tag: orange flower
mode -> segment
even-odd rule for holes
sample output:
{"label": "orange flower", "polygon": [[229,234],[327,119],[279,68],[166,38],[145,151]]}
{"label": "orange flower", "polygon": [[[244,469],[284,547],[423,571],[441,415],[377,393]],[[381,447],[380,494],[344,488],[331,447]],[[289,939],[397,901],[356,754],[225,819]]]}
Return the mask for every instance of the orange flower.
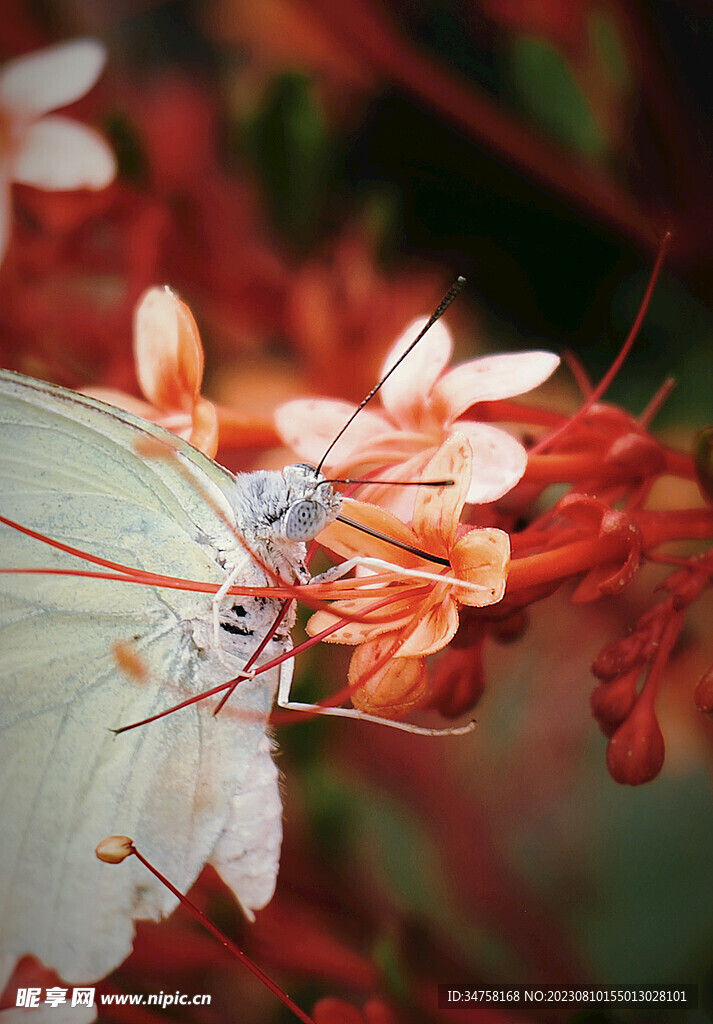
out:
{"label": "orange flower", "polygon": [[[425,469],[428,479],[453,479],[453,486],[419,489],[415,502],[413,522],[408,527],[385,509],[359,502],[344,504],[345,516],[398,541],[434,556],[437,563],[377,539],[369,539],[366,554],[395,566],[366,579],[366,598],[370,583],[394,585],[389,615],[385,615],[384,601],[365,609],[365,596],[335,603],[330,611],[318,611],[307,624],[311,636],[340,623],[324,640],[357,645],[350,668],[350,683],[357,686],[351,699],[356,708],[385,717],[401,718],[424,699],[427,687],[424,658],[448,644],[458,628],[460,604],[480,607],[496,603],[503,597],[510,554],[509,536],[499,529],[469,529],[458,524],[471,480],[472,449],[466,436],[455,433],[440,447]],[[348,558],[365,556],[364,536],[345,524],[336,521],[319,535],[320,544]]]}
{"label": "orange flower", "polygon": [[168,287],[154,287],[145,292],[137,306],[134,318],[134,353],[137,379],[147,402],[120,391],[102,388],[88,389],[86,393],[157,423],[188,441],[212,458],[217,454],[220,428],[222,442],[236,446],[273,443],[277,438],[268,423],[249,421],[215,405],[201,395],[204,364],[204,354],[197,325],[189,307]]}
{"label": "orange flower", "polygon": [[215,406],[200,394],[204,364],[204,355],[198,329],[190,309],[171,289],[154,287],[145,292],[137,306],[134,318],[134,353],[137,378],[147,402],[113,389],[91,389],[86,393],[157,423],[189,441],[211,458],[216,455],[218,444],[218,419]]}

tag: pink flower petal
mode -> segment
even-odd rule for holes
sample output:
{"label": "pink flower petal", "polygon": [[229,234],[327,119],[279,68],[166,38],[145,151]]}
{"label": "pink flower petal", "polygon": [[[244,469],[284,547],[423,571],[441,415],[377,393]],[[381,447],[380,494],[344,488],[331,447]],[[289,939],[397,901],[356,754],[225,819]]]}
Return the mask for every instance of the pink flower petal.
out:
{"label": "pink flower petal", "polygon": [[196,323],[188,307],[168,288],[154,287],[145,292],[136,308],[134,322],[134,351],[137,376],[142,392],[156,408],[162,411],[191,411],[200,394],[204,363],[203,351]]}
{"label": "pink flower petal", "polygon": [[508,570],[510,562],[510,538],[506,532],[493,528],[470,530],[459,538],[449,553],[454,574],[459,578],[486,588],[480,593],[464,588],[460,588],[451,592],[452,597],[462,604],[477,607],[483,607],[500,601],[504,595]]}
{"label": "pink flower petal", "polygon": [[[432,388],[447,365],[452,351],[452,339],[447,327],[438,321],[382,386],[380,393],[384,407],[399,424],[418,426]],[[381,368],[381,378],[385,375],[416,337],[427,321],[419,318],[408,327],[392,346]]]}
{"label": "pink flower petal", "polygon": [[[413,613],[406,608],[401,616],[391,618],[387,621],[376,622],[350,621],[324,638],[322,642],[359,645],[386,633],[392,633],[404,627],[413,620]],[[315,636],[327,628],[332,627],[345,615],[353,614],[363,617],[365,605],[365,600],[339,601],[334,607],[334,613],[326,611],[317,611],[310,618],[306,626],[307,633],[311,636]]]}
{"label": "pink flower petal", "polygon": [[457,630],[459,622],[458,610],[456,601],[449,596],[429,608],[424,616],[419,617],[413,630],[408,629],[406,639],[398,651],[397,658],[426,656],[440,650],[450,642]]}
{"label": "pink flower petal", "polygon": [[219,426],[218,415],[215,405],[206,399],[200,397],[194,408],[193,413],[192,425],[188,441],[210,458],[216,458],[219,440]]}
{"label": "pink flower petal", "polygon": [[[327,449],[354,411],[355,406],[349,403],[331,399],[297,399],[280,405],[275,413],[275,427],[285,443],[302,458],[315,465],[319,463]],[[387,431],[392,431],[391,425],[380,415],[368,409],[363,409],[329,455],[327,465],[331,467],[347,465],[357,453],[375,437]]]}
{"label": "pink flower petal", "polygon": [[119,390],[103,387],[81,389],[82,394],[129,412],[145,419],[151,420],[157,412],[151,404]]}
{"label": "pink flower petal", "polygon": [[468,437],[456,432],[440,446],[425,468],[423,474],[423,480],[451,479],[455,482],[451,486],[418,488],[413,517],[413,530],[421,539],[421,544],[435,555],[446,555],[453,540],[472,478],[472,452]]}
{"label": "pink flower petal", "polygon": [[470,504],[481,504],[495,501],[514,487],[521,478],[527,465],[527,453],[521,444],[504,430],[485,424],[460,419],[453,426],[468,438],[473,452],[472,478],[466,499]]}
{"label": "pink flower petal", "polygon": [[116,173],[116,162],[113,154],[104,140],[93,130],[64,117],[54,115],[44,118],[29,127],[23,146],[13,167],[13,177],[17,182],[48,190],[72,190],[82,188],[100,189],[106,187],[113,179]]}
{"label": "pink flower petal", "polygon": [[432,395],[434,412],[445,424],[454,420],[472,405],[481,401],[494,401],[519,395],[531,390],[549,378],[559,364],[559,357],[552,353],[541,351],[526,352],[486,356],[460,365],[449,371],[435,384]]}
{"label": "pink flower petal", "polygon": [[11,109],[22,115],[37,117],[47,112],[69,104],[82,97],[93,87],[103,68],[106,55],[103,45],[94,39],[79,39],[51,47],[9,61],[0,72],[0,105]]}
{"label": "pink flower petal", "polygon": [[[366,535],[352,526],[341,522],[332,522],[319,535],[319,544],[346,559],[366,554],[410,568],[423,567],[423,561],[417,556],[385,540]],[[346,518],[397,542],[418,547],[420,539],[409,526],[398,520],[390,511],[365,502],[345,499],[342,511]]]}
{"label": "pink flower petal", "polygon": [[[415,502],[419,488],[411,486],[391,486],[387,484],[369,484],[361,489],[358,496],[360,500],[380,506],[388,510],[398,519],[405,523],[410,522],[413,518]],[[387,466],[379,476],[385,479],[396,481],[414,481],[423,478],[424,470],[430,458],[436,450],[435,445],[417,453],[411,457]]]}

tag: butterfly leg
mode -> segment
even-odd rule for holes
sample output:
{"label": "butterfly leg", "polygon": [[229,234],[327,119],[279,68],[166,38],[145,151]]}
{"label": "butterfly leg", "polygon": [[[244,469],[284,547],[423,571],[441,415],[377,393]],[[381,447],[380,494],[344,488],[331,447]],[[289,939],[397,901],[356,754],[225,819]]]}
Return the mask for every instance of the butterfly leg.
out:
{"label": "butterfly leg", "polygon": [[[239,568],[235,567],[229,574],[219,589],[212,598],[212,607],[213,633],[215,648],[221,661],[226,664],[221,647],[220,620],[220,607],[229,589],[235,582],[240,572]],[[243,678],[253,678],[254,672],[247,670],[242,673]]]}
{"label": "butterfly leg", "polygon": [[[385,719],[367,713],[355,708],[332,707],[311,703],[297,702],[290,700],[290,695],[292,680],[292,673],[291,669],[286,671],[281,671],[276,703],[279,708],[315,715],[355,719],[361,721],[366,721],[418,735],[438,736],[449,735],[462,735],[471,731],[475,725],[473,721],[464,726],[440,728],[429,728],[415,725],[411,723]],[[287,668],[285,663],[281,669]]]}

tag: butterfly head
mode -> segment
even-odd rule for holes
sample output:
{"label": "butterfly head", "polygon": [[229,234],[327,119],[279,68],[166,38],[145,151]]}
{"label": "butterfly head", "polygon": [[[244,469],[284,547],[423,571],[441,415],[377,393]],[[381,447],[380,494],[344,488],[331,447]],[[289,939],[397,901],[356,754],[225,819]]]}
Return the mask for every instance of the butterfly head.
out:
{"label": "butterfly head", "polygon": [[341,505],[341,498],[333,489],[329,482],[312,466],[305,464],[298,464],[285,467],[283,471],[287,492],[288,503],[280,522],[281,531],[286,540],[300,542],[308,542],[315,538],[325,526],[336,518]]}

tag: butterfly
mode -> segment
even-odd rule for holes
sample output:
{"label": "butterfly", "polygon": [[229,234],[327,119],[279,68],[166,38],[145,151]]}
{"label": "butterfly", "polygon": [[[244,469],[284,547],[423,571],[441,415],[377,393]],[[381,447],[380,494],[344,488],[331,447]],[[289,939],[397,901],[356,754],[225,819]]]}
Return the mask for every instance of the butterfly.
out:
{"label": "butterfly", "polygon": [[[249,917],[268,902],[274,890],[281,842],[281,802],[267,723],[277,689],[289,690],[291,660],[240,681],[227,707],[214,716],[215,703],[201,701],[143,727],[117,735],[111,730],[146,718],[239,675],[282,609],[280,598],[225,595],[228,585],[270,587],[278,576],[290,583],[306,583],[305,544],[338,515],[341,497],[308,465],[233,475],[163,428],[78,393],[5,371],[0,373],[0,515],[2,568],[42,571],[0,573],[0,761],[3,767],[0,808],[0,965],[8,974],[17,958],[31,952],[68,982],[92,981],[108,974],[131,953],[135,919],[163,917],[173,909],[176,899],[133,859],[110,871],[93,856],[95,847],[107,834],[126,834],[186,892],[206,862],[214,865]],[[213,585],[209,593],[91,576],[102,567],[67,550],[81,550],[133,569],[146,583],[154,573]],[[289,608],[257,661],[261,665],[290,650],[294,611]],[[156,456],[156,444],[170,449],[170,459]],[[47,546],[33,531],[65,546]]]}
{"label": "butterfly", "polygon": [[[30,952],[69,983],[97,980],[114,970],[131,952],[135,920],[162,918],[176,906],[177,897],[133,857],[109,872],[93,853],[106,836],[126,835],[185,893],[206,862],[217,870],[249,918],[270,900],[275,886],[282,834],[280,793],[267,725],[275,696],[282,707],[315,709],[290,700],[291,662],[293,603],[251,590],[283,581],[287,586],[309,582],[305,545],[339,516],[343,499],[319,471],[328,454],[362,409],[456,298],[466,281],[458,277],[410,345],[347,420],[315,468],[304,464],[234,475],[162,427],[89,397],[8,371],[0,371],[0,641],[5,656],[0,667],[0,822],[0,987],[20,956]],[[236,679],[227,708],[194,698]],[[325,574],[335,579],[350,567],[395,568],[380,560],[356,557]],[[329,708],[329,713],[382,721],[355,709]],[[430,729],[403,725],[411,731],[460,733],[471,728]],[[439,582],[433,573],[402,569],[408,575]],[[123,728],[150,720],[149,728]]]}

